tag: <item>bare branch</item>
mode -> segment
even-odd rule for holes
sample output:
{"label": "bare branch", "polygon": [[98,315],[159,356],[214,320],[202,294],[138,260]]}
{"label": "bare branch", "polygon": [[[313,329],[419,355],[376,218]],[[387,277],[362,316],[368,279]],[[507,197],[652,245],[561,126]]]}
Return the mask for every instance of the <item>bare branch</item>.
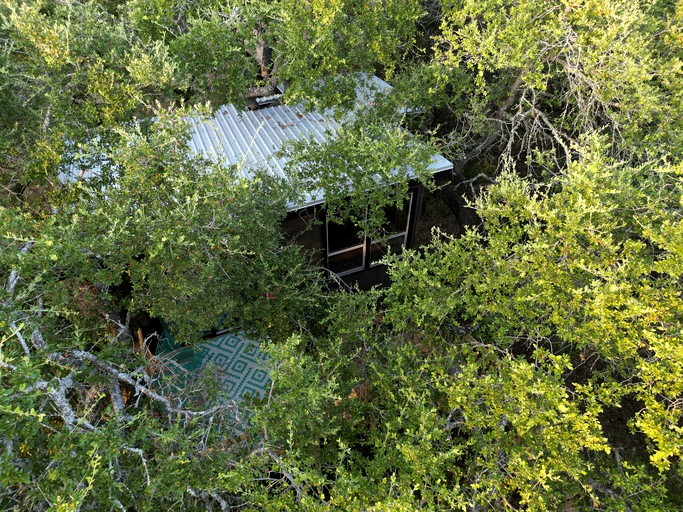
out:
{"label": "bare branch", "polygon": [[233,410],[236,414],[238,411],[237,406],[234,401],[223,402],[207,409],[196,411],[183,408],[174,405],[169,398],[159,394],[142,384],[135,378],[128,374],[117,369],[88,352],[76,350],[71,353],[75,358],[84,361],[88,361],[94,364],[99,368],[114,376],[119,380],[133,387],[137,396],[142,394],[164,406],[168,414],[179,414],[188,418],[207,416],[214,414],[222,410]]}
{"label": "bare branch", "polygon": [[[14,292],[14,291],[19,279],[19,275],[17,270],[13,269],[10,273],[7,284],[6,289],[10,297]],[[34,243],[33,241],[29,241],[24,245],[20,251],[20,255],[26,253],[32,247]],[[9,300],[6,301],[6,305]]]}
{"label": "bare branch", "polygon": [[15,371],[17,367],[9,363],[2,361],[0,361],[0,367],[4,368],[11,371]]}
{"label": "bare branch", "polygon": [[289,483],[294,490],[296,494],[296,499],[297,503],[300,503],[303,496],[303,490],[301,486],[296,483],[294,476],[283,468],[283,462],[277,454],[271,450],[266,453],[278,464],[279,468],[278,469]]}
{"label": "bare branch", "polygon": [[146,477],[147,486],[151,486],[151,481],[147,465],[145,456],[141,449],[137,448],[126,447],[125,449],[140,456],[142,462]]}
{"label": "bare branch", "polygon": [[219,495],[214,491],[207,491],[207,494],[217,502],[218,502],[220,506],[222,511],[228,511],[230,507],[226,500],[225,500]]}
{"label": "bare branch", "polygon": [[474,188],[474,183],[478,180],[482,179],[488,181],[492,184],[496,184],[496,181],[487,175],[483,173],[478,173],[477,175],[470,179],[459,182],[455,188],[459,188],[457,187],[469,185],[473,195],[476,195],[476,192]]}
{"label": "bare branch", "polygon": [[509,116],[506,111],[514,104],[527,73],[527,69],[523,69],[509,88],[506,99],[492,115],[490,119],[493,123],[493,130],[480,140],[475,147],[459,158],[455,159],[453,173],[460,172],[466,164],[483,153],[488,148],[499,140],[509,120]]}
{"label": "bare branch", "polygon": [[44,349],[46,346],[45,342],[38,328],[37,328],[32,332],[31,339],[32,343],[36,349]]}
{"label": "bare branch", "polygon": [[[51,381],[39,380],[33,385],[25,389],[22,393],[29,393],[38,390],[43,391],[50,398],[58,413],[67,427],[71,432],[75,426],[83,427],[87,430],[92,431],[100,431],[84,418],[79,418],[74,411],[66,395],[67,391],[74,387],[74,383],[73,379],[74,373],[70,373],[67,377],[58,378]],[[56,383],[56,388],[52,384]]]}
{"label": "bare branch", "polygon": [[132,417],[125,413],[125,404],[121,392],[119,381],[115,376],[112,376],[109,389],[113,408],[117,414],[120,421],[126,421]]}
{"label": "bare branch", "polygon": [[[44,121],[42,126],[42,130],[46,133],[50,125],[52,110],[52,106],[51,103],[48,107]],[[73,1],[75,0],[70,0]]]}
{"label": "bare branch", "polygon": [[[130,333],[131,312],[129,310],[126,315],[126,318],[124,323],[121,322],[119,318],[117,318],[118,315],[113,312],[109,312],[105,314],[105,319],[110,322],[116,325],[119,329],[117,333],[114,337],[116,339],[122,339],[132,337]],[[100,287],[97,287],[98,291],[101,291]]]}
{"label": "bare branch", "polygon": [[30,356],[30,351],[28,346],[22,334],[21,333],[20,328],[18,328],[14,322],[10,322],[9,325],[12,330],[19,341],[26,355]]}

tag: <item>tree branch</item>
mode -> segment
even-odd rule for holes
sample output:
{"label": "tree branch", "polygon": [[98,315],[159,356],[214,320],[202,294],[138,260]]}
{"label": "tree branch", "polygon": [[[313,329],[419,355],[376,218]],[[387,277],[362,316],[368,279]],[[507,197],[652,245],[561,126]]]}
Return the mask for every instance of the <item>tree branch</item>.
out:
{"label": "tree branch", "polygon": [[142,462],[146,477],[147,486],[151,486],[151,481],[146,461],[144,454],[141,449],[137,448],[125,447],[126,450],[136,454],[140,456]]}
{"label": "tree branch", "polygon": [[492,184],[496,184],[496,181],[487,175],[483,173],[479,173],[471,179],[461,181],[456,185],[456,189],[461,186],[469,185],[473,195],[477,194],[474,188],[474,182],[480,179],[488,180]]}
{"label": "tree branch", "polygon": [[294,476],[283,468],[283,464],[281,459],[276,453],[271,450],[265,452],[278,464],[278,468],[284,477],[289,482],[291,486],[294,490],[296,494],[296,502],[299,503],[301,502],[303,495],[303,490],[301,486],[296,483]]}
{"label": "tree branch", "polygon": [[125,404],[121,392],[119,381],[117,377],[112,376],[111,382],[109,388],[112,405],[120,420],[121,421],[125,421],[131,418],[128,414],[125,413]]}
{"label": "tree branch", "polygon": [[27,356],[30,356],[30,351],[28,346],[23,336],[20,331],[20,327],[19,329],[14,322],[10,322],[9,325],[11,329],[12,330],[19,341],[23,349]]}
{"label": "tree branch", "polygon": [[[100,431],[84,418],[79,418],[74,411],[66,395],[67,391],[73,387],[74,383],[73,379],[74,373],[72,372],[66,377],[54,379],[53,381],[38,380],[35,384],[25,389],[22,393],[29,393],[36,390],[43,391],[50,398],[58,413],[69,430],[72,431],[76,425],[81,426],[90,431]],[[57,384],[56,389],[52,384],[53,382]]]}
{"label": "tree branch", "polygon": [[188,418],[200,417],[210,415],[222,410],[231,409],[237,413],[238,410],[235,402],[232,400],[226,403],[221,403],[207,409],[195,411],[176,406],[172,404],[170,399],[155,392],[142,384],[136,379],[129,374],[121,371],[117,369],[88,352],[78,350],[74,350],[71,354],[77,359],[84,361],[88,361],[94,364],[99,368],[116,377],[119,381],[124,382],[134,388],[136,395],[142,394],[164,406],[168,414],[179,414]]}
{"label": "tree branch", "polygon": [[[17,269],[13,269],[10,273],[7,283],[6,289],[10,297],[14,292],[14,291],[19,279],[19,274]],[[34,242],[29,240],[22,248],[19,253],[23,254],[27,253],[29,249],[33,246]],[[6,304],[8,303],[9,299],[7,299]]]}

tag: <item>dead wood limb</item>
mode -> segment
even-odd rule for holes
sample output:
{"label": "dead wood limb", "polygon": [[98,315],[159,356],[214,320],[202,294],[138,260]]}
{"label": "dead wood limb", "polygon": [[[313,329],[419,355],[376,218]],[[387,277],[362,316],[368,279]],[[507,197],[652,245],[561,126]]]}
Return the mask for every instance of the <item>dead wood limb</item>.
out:
{"label": "dead wood limb", "polygon": [[[78,416],[73,409],[66,395],[69,390],[74,387],[73,372],[62,378],[57,378],[50,381],[40,380],[25,389],[22,393],[29,393],[37,390],[45,393],[51,401],[55,408],[58,414],[64,422],[69,431],[73,431],[76,426],[81,427],[89,431],[100,431],[84,418]],[[2,366],[12,366],[5,363]]]}
{"label": "dead wood limb", "polygon": [[496,184],[496,180],[493,179],[484,173],[479,173],[471,179],[460,181],[455,187],[456,189],[461,186],[465,186],[469,185],[473,195],[477,194],[474,188],[474,183],[478,180],[482,179],[487,181],[492,184]]}
{"label": "dead wood limb", "polygon": [[132,316],[130,311],[127,312],[125,320],[122,322],[118,314],[112,310],[105,314],[105,319],[109,322],[115,324],[116,327],[118,327],[118,332],[112,336],[116,340],[121,340],[127,338],[132,338],[130,331],[130,324]]}
{"label": "dead wood limb", "polygon": [[35,348],[38,349],[44,349],[46,346],[45,342],[39,329],[35,328],[32,333],[31,337],[31,341]]}
{"label": "dead wood limb", "polygon": [[564,140],[565,138],[570,139],[566,135],[562,134],[551,122],[546,115],[534,106],[531,106],[533,112],[545,125],[550,131],[556,141],[561,147],[565,153],[566,163],[569,164],[572,159],[572,155],[569,147]]}
{"label": "dead wood limb", "polygon": [[125,447],[127,451],[137,454],[141,459],[142,463],[145,473],[146,478],[147,486],[151,486],[151,481],[150,476],[147,465],[146,459],[141,449],[137,448]]}
{"label": "dead wood limb", "polygon": [[224,410],[232,410],[237,413],[237,407],[234,401],[230,401],[225,403],[221,403],[207,409],[197,411],[188,409],[174,405],[169,398],[159,394],[139,382],[140,381],[127,373],[117,369],[88,352],[75,350],[69,353],[75,358],[82,361],[88,361],[92,363],[102,370],[116,377],[118,380],[127,384],[134,388],[136,395],[144,395],[163,406],[169,415],[176,414],[183,416],[187,419],[199,417],[208,416]]}
{"label": "dead wood limb", "polygon": [[[90,362],[116,379],[133,387],[138,398],[143,395],[160,404],[165,408],[170,420],[172,414],[182,415],[186,419],[211,416],[219,412],[228,411],[234,412],[237,420],[240,421],[237,405],[234,401],[223,402],[203,410],[191,410],[173,404],[170,399],[154,391],[142,384],[133,376],[117,369],[101,360],[94,355],[84,351],[74,350],[67,355],[78,360]],[[66,377],[51,381],[39,380],[22,392],[27,393],[37,390],[45,391],[55,405],[60,415],[71,431],[76,424],[84,426],[87,430],[98,430],[84,418],[77,421],[77,416],[66,397],[66,392],[74,386],[73,378],[74,372]],[[120,393],[120,389],[110,384],[110,390],[115,410],[122,411],[124,403]],[[0,366],[14,372],[18,367],[0,360]],[[47,358],[54,361],[64,360],[64,354],[52,354]],[[56,389],[52,384],[53,382],[57,384]]]}
{"label": "dead wood limb", "polygon": [[26,355],[30,357],[30,351],[28,346],[22,334],[21,333],[21,329],[17,327],[14,322],[10,322],[9,325],[11,329],[19,341]]}
{"label": "dead wood limb", "polygon": [[[17,269],[12,269],[9,276],[6,287],[9,297],[13,294],[20,277]],[[29,241],[23,246],[19,253],[24,254],[28,252],[35,242]],[[10,298],[6,299],[6,304],[9,302]]]}
{"label": "dead wood limb", "polygon": [[492,114],[491,119],[493,122],[493,129],[477,143],[475,147],[459,158],[454,159],[453,174],[461,173],[466,164],[479,156],[486,150],[500,139],[506,125],[509,121],[509,117],[506,112],[514,103],[517,98],[527,72],[525,68],[519,74],[509,88],[507,96],[505,100],[496,111]]}
{"label": "dead wood limb", "polygon": [[282,461],[276,453],[270,450],[266,453],[278,464],[279,468],[278,469],[289,483],[294,490],[296,494],[296,502],[299,503],[301,502],[303,495],[303,490],[301,486],[297,484],[295,479],[293,475],[289,472],[284,469]]}
{"label": "dead wood limb", "polygon": [[220,506],[222,511],[227,511],[230,509],[229,505],[226,500],[224,500],[219,494],[214,491],[207,491],[207,494],[217,502]]}
{"label": "dead wood limb", "polygon": [[42,127],[43,132],[47,132],[49,128],[51,119],[52,110],[52,106],[53,105],[49,104],[47,110]]}
{"label": "dead wood limb", "polygon": [[14,371],[16,370],[16,366],[15,366],[10,363],[4,362],[5,361],[0,361],[0,367],[3,368],[4,368],[10,371]]}
{"label": "dead wood limb", "polygon": [[202,499],[206,506],[207,510],[213,510],[212,502],[218,503],[220,507],[223,512],[230,510],[231,508],[227,501],[220,496],[216,491],[197,491],[189,487],[185,491],[193,498],[198,499]]}
{"label": "dead wood limb", "polygon": [[113,408],[118,415],[122,417],[124,415],[125,405],[121,391],[119,382],[118,378],[112,376],[109,388],[109,390]]}

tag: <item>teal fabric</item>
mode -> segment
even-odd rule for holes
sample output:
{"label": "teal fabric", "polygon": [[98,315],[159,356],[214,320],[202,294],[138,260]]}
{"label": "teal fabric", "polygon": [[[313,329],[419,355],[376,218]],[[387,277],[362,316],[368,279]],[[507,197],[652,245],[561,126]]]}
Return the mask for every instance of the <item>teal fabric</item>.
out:
{"label": "teal fabric", "polygon": [[243,333],[225,334],[203,342],[193,347],[182,347],[176,344],[171,335],[165,332],[159,346],[159,353],[168,356],[190,373],[184,380],[200,372],[210,372],[210,377],[214,378],[220,387],[220,392],[232,400],[239,401],[249,398],[261,398],[265,397],[270,381],[265,364],[267,357],[259,348],[259,344],[244,337]]}

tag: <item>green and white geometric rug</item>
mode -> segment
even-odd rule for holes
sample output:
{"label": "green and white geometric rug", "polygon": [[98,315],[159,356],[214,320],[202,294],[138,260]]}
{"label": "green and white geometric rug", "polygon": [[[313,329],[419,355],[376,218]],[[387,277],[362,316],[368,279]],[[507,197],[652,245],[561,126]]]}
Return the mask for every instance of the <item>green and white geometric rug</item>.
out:
{"label": "green and white geometric rug", "polygon": [[231,400],[240,401],[247,398],[265,398],[270,382],[269,375],[265,365],[268,356],[260,350],[257,342],[247,339],[241,332],[234,334],[224,334],[190,347],[177,345],[171,335],[165,331],[160,346],[160,354],[171,358],[184,369],[179,377],[178,384],[182,387],[186,387],[191,383],[187,380],[209,372],[211,378],[216,380],[221,394]]}
{"label": "green and white geometric rug", "polygon": [[260,351],[257,343],[235,334],[224,334],[200,344],[201,354],[200,368],[206,369],[207,365],[211,365],[211,369],[216,372],[215,377],[222,385],[222,390],[232,399],[238,401],[246,397],[259,398],[265,397],[269,383],[269,377],[264,365],[267,355]]}

